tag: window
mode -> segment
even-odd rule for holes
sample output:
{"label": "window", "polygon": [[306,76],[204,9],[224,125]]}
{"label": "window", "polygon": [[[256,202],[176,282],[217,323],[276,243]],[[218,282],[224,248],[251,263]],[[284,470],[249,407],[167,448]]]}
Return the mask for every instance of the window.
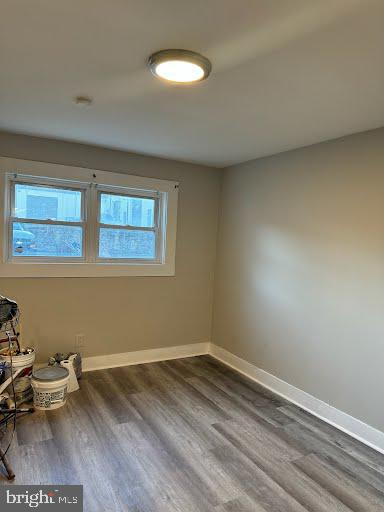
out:
{"label": "window", "polygon": [[99,240],[98,257],[105,259],[136,259],[153,260],[157,258],[158,249],[157,242],[160,234],[158,226],[159,222],[158,218],[159,207],[157,198],[140,197],[129,195],[115,194],[100,192],[98,203],[99,220],[98,224]]}
{"label": "window", "polygon": [[0,171],[5,193],[1,203],[1,210],[4,221],[1,233],[2,262],[0,266],[0,276],[33,276],[38,275],[59,276],[148,275],[173,275],[174,271],[177,195],[178,183],[140,177],[33,162],[15,161],[0,158],[0,163],[5,161],[7,170]]}
{"label": "window", "polygon": [[84,190],[78,190],[65,187],[44,185],[37,183],[25,183],[14,178],[11,183],[11,210],[9,218],[10,235],[8,244],[9,258],[84,258],[84,229],[85,225],[84,206]]}

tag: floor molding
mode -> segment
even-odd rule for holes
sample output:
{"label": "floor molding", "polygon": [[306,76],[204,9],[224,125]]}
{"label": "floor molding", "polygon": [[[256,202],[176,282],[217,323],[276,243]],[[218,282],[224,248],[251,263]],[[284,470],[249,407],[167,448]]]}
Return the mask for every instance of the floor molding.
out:
{"label": "floor molding", "polygon": [[146,363],[196,356],[209,353],[209,342],[198,343],[155,349],[151,349],[106,355],[86,357],[82,360],[83,371],[88,371]]}
{"label": "floor molding", "polygon": [[210,343],[209,350],[210,355],[265,387],[298,406],[376,450],[384,454],[384,433],[328,404],[267,372],[222,348]]}

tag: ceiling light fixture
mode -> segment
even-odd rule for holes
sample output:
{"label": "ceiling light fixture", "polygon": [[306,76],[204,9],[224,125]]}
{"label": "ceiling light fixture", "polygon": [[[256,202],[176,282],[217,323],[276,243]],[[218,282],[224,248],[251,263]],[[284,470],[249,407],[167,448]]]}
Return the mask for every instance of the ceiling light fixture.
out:
{"label": "ceiling light fixture", "polygon": [[149,57],[148,64],[153,74],[157,77],[167,81],[181,84],[185,84],[197,82],[204,80],[209,76],[212,68],[210,61],[205,57],[195,52],[181,49],[169,49],[162,50],[153,54]]}

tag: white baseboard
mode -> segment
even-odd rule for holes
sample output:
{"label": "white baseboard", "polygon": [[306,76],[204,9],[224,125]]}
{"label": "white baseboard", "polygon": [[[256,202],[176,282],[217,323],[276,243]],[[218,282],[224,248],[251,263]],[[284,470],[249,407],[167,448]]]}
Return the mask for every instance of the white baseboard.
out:
{"label": "white baseboard", "polygon": [[154,349],[143,350],[137,351],[98,356],[84,357],[82,363],[83,371],[89,371],[139,364],[196,356],[209,353],[209,342],[200,343],[192,344]]}
{"label": "white baseboard", "polygon": [[378,430],[347,414],[332,406],[261,369],[239,357],[216,345],[210,344],[209,349],[212,356],[251,379],[305,410],[374,449],[384,454],[384,432]]}

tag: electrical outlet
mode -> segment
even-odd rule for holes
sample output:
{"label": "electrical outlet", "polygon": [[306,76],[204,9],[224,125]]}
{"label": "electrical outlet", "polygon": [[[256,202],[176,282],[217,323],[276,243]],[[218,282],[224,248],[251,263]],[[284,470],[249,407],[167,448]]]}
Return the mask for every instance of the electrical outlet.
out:
{"label": "electrical outlet", "polygon": [[80,349],[86,347],[85,336],[84,334],[76,334],[75,337],[75,348],[77,352]]}

